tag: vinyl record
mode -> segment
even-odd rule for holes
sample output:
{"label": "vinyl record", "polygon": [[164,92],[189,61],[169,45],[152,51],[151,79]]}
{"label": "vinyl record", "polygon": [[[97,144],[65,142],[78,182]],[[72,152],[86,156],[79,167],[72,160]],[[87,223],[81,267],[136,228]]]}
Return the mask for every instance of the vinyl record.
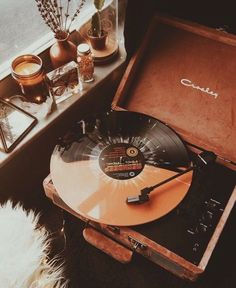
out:
{"label": "vinyl record", "polygon": [[107,113],[90,116],[78,122],[71,132],[63,137],[61,143],[55,147],[51,160],[51,176],[57,192],[64,202],[77,213],[89,219],[110,225],[127,226],[146,223],[159,218],[168,213],[179,204],[188,191],[192,176],[190,172],[175,179],[151,192],[149,201],[145,203],[136,205],[130,205],[126,203],[127,197],[139,195],[142,189],[156,184],[176,174],[176,168],[190,165],[188,153],[183,143],[177,134],[167,126],[156,119],[140,113],[124,111],[113,111]]}

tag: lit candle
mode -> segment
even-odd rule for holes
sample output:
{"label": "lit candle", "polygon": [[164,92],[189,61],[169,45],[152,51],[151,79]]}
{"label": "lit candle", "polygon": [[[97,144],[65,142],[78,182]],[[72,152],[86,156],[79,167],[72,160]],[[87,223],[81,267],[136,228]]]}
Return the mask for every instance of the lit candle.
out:
{"label": "lit candle", "polygon": [[40,57],[33,55],[27,54],[29,55],[23,55],[16,58],[12,63],[12,76],[18,83],[21,88],[22,93],[27,97],[30,101],[38,103],[45,102],[47,95],[46,87],[44,81],[44,75],[42,67],[42,61]]}
{"label": "lit candle", "polygon": [[37,72],[41,69],[41,66],[38,64],[37,63],[24,61],[24,62],[21,63],[16,66],[14,70],[18,75],[27,76]]}

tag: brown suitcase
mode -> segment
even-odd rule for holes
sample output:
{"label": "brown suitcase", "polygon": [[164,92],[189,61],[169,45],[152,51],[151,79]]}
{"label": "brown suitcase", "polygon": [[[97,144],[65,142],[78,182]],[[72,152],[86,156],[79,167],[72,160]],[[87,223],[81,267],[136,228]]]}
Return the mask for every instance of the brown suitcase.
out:
{"label": "brown suitcase", "polygon": [[[65,204],[58,194],[51,180],[50,174],[44,181],[44,188],[47,196],[57,205],[89,224],[83,233],[86,240],[122,263],[126,263],[131,260],[133,251],[137,252],[178,276],[185,279],[194,280],[204,271],[213,252],[236,200],[235,178],[236,158],[236,135],[234,114],[236,105],[236,90],[234,78],[236,73],[236,67],[234,61],[236,57],[236,37],[216,30],[181,20],[157,15],[152,21],[146,36],[140,48],[130,61],[116,94],[111,109],[118,110],[126,110],[144,113],[159,119],[175,130],[184,139],[191,150],[196,153],[202,150],[213,151],[217,156],[217,162],[211,175],[200,186],[201,193],[195,191],[195,198],[199,198],[198,194],[203,195],[201,200],[192,203],[192,210],[197,206],[194,221],[191,226],[181,227],[180,222],[191,216],[187,214],[182,215],[180,210],[172,212],[160,219],[147,224],[129,227],[119,227],[102,224],[84,218]],[[210,191],[206,196],[205,187]]]}

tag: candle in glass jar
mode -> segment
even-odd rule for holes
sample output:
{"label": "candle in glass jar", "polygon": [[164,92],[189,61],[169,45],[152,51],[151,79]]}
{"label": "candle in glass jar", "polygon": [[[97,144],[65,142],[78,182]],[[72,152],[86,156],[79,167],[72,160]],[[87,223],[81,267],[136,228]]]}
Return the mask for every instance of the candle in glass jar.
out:
{"label": "candle in glass jar", "polygon": [[12,76],[18,83],[21,88],[22,93],[32,102],[40,103],[46,101],[47,94],[46,87],[44,81],[44,73],[42,67],[42,61],[40,57],[33,55],[23,55],[16,58],[12,63]]}
{"label": "candle in glass jar", "polygon": [[26,76],[36,72],[40,70],[41,68],[42,67],[38,64],[37,63],[24,61],[24,62],[21,63],[16,66],[14,70],[18,75]]}

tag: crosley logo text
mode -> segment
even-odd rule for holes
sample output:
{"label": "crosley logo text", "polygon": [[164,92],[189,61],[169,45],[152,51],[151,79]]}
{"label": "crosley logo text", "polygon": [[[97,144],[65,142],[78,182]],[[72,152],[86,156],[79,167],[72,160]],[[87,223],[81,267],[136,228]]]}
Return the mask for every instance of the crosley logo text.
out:
{"label": "crosley logo text", "polygon": [[181,79],[181,84],[188,87],[192,87],[191,88],[199,90],[212,96],[216,99],[219,96],[218,93],[211,91],[210,88],[204,88],[197,85],[191,82],[191,80],[187,79]]}

